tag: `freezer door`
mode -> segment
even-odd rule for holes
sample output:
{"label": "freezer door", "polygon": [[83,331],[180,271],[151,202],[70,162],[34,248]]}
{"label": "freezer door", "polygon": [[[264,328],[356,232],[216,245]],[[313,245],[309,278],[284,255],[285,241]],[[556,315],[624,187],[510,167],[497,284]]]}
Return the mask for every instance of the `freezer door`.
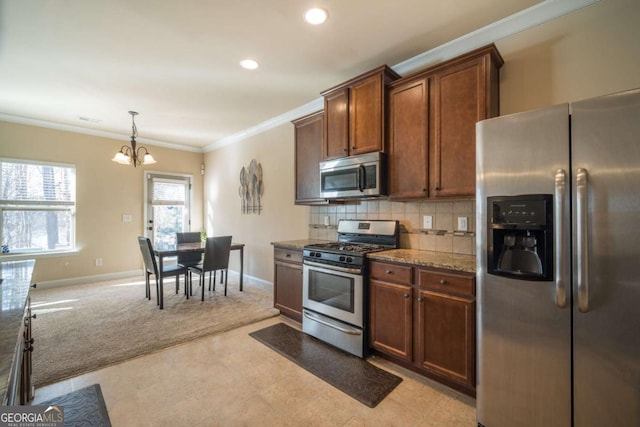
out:
{"label": "freezer door", "polygon": [[574,212],[573,217],[574,253],[574,417],[576,427],[597,426],[640,427],[640,117],[640,90],[627,92],[575,103],[571,105],[573,184]]}
{"label": "freezer door", "polygon": [[[568,104],[550,108],[487,120],[477,124],[477,182],[476,205],[477,219],[478,350],[477,414],[479,423],[488,427],[511,427],[518,426],[571,427],[571,347],[570,264],[569,123]],[[563,217],[554,222],[554,233],[558,233],[558,241],[554,246],[553,281],[520,280],[487,274],[487,196],[512,196],[525,194],[550,194],[554,196],[554,215],[559,214]]]}

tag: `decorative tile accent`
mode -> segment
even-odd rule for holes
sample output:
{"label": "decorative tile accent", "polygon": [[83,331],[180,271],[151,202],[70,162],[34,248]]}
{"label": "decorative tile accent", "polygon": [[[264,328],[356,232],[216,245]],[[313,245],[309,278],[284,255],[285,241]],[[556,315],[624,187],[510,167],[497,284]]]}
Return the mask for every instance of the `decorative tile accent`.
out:
{"label": "decorative tile accent", "polygon": [[[392,202],[388,200],[364,200],[337,205],[314,206],[310,209],[309,220],[309,238],[336,240],[338,234],[334,231],[329,233],[323,228],[318,229],[317,226],[323,224],[324,215],[330,215],[331,225],[337,225],[340,219],[392,219],[399,220],[406,230],[401,234],[400,247],[407,249],[415,249],[455,254],[470,255],[475,255],[475,200],[467,200],[451,202],[446,201],[410,202]],[[462,233],[456,231],[457,216],[466,216],[468,220],[468,232]],[[434,230],[422,230],[422,215],[432,215],[434,222]]]}

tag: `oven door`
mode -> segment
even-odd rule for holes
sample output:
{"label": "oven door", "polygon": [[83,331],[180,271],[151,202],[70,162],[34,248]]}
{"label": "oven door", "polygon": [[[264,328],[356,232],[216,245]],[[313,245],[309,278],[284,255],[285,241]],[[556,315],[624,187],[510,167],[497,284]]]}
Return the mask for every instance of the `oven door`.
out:
{"label": "oven door", "polygon": [[336,267],[312,262],[304,261],[303,268],[303,307],[316,312],[361,328],[364,326],[364,312],[363,277],[360,269]]}

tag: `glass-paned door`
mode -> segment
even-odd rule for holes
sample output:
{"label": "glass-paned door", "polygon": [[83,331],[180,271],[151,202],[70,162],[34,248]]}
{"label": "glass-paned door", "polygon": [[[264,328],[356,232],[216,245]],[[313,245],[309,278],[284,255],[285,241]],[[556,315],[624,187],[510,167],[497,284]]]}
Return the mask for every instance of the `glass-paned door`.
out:
{"label": "glass-paned door", "polygon": [[147,236],[151,238],[155,248],[162,249],[174,246],[177,232],[190,231],[190,200],[191,178],[186,176],[176,176],[147,173]]}

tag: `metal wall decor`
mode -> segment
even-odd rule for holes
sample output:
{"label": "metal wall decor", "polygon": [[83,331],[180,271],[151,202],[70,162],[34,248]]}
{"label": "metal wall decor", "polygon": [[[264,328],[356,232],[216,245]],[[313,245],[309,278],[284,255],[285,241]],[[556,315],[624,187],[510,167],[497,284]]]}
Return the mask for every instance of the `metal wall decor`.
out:
{"label": "metal wall decor", "polygon": [[260,214],[262,209],[261,200],[264,190],[261,164],[254,159],[250,163],[248,167],[242,167],[240,171],[240,180],[239,195],[241,199],[241,213],[246,214],[256,213]]}

